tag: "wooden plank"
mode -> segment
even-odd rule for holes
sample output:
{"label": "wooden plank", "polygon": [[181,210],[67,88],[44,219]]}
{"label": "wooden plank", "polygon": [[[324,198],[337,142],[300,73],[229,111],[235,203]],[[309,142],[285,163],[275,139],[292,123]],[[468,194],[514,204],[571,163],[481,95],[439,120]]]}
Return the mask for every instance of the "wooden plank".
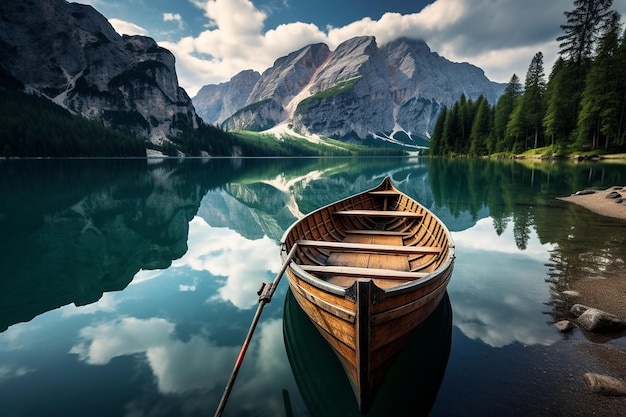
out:
{"label": "wooden plank", "polygon": [[410,236],[414,233],[408,232],[401,232],[381,230],[371,230],[361,229],[359,230],[355,229],[350,230],[345,230],[345,234],[360,234],[369,235],[392,236]]}
{"label": "wooden plank", "polygon": [[[385,269],[401,271],[410,271],[407,256],[401,256],[381,254],[369,254],[370,259],[366,267],[374,269]],[[354,266],[349,264],[348,264],[345,266]]]}
{"label": "wooden plank", "polygon": [[370,244],[343,242],[327,241],[298,240],[297,245],[304,247],[312,247],[336,250],[339,251],[356,251],[378,253],[416,254],[437,253],[441,253],[441,248],[424,246],[402,246],[379,244]]}
{"label": "wooden plank", "polygon": [[414,280],[429,275],[427,273],[400,271],[385,269],[361,268],[355,267],[333,266],[307,265],[302,265],[299,267],[308,272],[336,275],[358,276],[359,277],[385,279],[397,279]]}
{"label": "wooden plank", "polygon": [[397,191],[391,190],[381,190],[379,191],[370,191],[367,193],[371,195],[386,196],[396,196],[401,194]]}
{"label": "wooden plank", "polygon": [[367,217],[388,217],[411,218],[422,218],[424,215],[414,212],[385,210],[343,210],[339,211],[333,212],[334,215],[364,216]]}

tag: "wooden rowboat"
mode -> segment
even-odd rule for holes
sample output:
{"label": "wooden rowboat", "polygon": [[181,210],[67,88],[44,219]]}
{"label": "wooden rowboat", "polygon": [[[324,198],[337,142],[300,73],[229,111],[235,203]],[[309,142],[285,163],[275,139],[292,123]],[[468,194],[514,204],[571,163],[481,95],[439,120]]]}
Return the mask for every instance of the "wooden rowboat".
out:
{"label": "wooden rowboat", "polygon": [[288,263],[286,274],[295,299],[333,349],[339,358],[351,382],[361,412],[366,412],[396,353],[403,347],[411,333],[435,310],[444,295],[452,273],[455,249],[450,233],[442,222],[426,208],[395,188],[388,177],[377,187],[321,208],[294,223],[285,233],[281,241],[281,258]]}

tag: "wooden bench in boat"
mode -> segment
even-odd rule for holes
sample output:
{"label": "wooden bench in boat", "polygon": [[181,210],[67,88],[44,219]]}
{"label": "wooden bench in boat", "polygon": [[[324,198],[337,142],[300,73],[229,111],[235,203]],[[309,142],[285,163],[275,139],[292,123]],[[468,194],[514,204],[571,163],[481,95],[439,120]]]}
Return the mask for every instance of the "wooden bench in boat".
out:
{"label": "wooden bench in boat", "polygon": [[424,216],[422,214],[406,211],[379,210],[342,210],[333,212],[334,215],[347,215],[354,216],[377,217],[388,217],[411,218],[421,218]]}
{"label": "wooden bench in boat", "polygon": [[396,270],[367,268],[358,267],[336,266],[312,265],[299,265],[304,271],[308,272],[334,275],[353,276],[375,278],[381,279],[412,280],[418,279],[427,276],[429,273],[421,272],[400,271]]}
{"label": "wooden bench in boat", "polygon": [[438,247],[420,246],[404,246],[377,244],[369,244],[346,242],[327,241],[305,240],[299,240],[296,242],[299,246],[306,247],[312,247],[328,249],[340,251],[351,251],[375,253],[418,254],[440,253],[442,249]]}
{"label": "wooden bench in boat", "polygon": [[400,195],[400,193],[396,191],[392,190],[382,190],[378,191],[369,191],[368,193],[369,195],[386,196],[395,196]]}
{"label": "wooden bench in boat", "polygon": [[414,235],[410,232],[402,232],[382,230],[358,229],[353,229],[343,231],[347,234],[361,234],[365,235],[386,236],[397,236],[404,237]]}

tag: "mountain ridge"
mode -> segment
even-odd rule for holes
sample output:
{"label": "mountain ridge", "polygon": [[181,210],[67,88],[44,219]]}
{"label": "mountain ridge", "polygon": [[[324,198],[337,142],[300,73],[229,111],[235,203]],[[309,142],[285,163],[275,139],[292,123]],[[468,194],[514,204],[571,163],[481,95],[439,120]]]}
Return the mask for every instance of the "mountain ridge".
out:
{"label": "mountain ridge", "polygon": [[71,112],[133,136],[144,138],[157,145],[162,145],[186,130],[196,129],[201,122],[187,93],[179,86],[175,68],[175,58],[171,52],[161,47],[150,37],[119,35],[104,16],[91,6],[59,0],[5,0],[0,5],[0,77],[5,84],[20,85],[26,92],[43,96],[67,109]]}
{"label": "mountain ridge", "polygon": [[[197,105],[198,114],[208,123],[218,124],[228,130],[263,130],[288,122],[296,131],[306,134],[318,134],[360,142],[369,137],[391,139],[398,131],[414,137],[429,137],[440,109],[444,106],[450,107],[463,93],[470,99],[477,99],[481,94],[494,104],[503,91],[505,85],[489,81],[481,69],[468,63],[454,63],[432,51],[424,41],[406,38],[399,38],[379,47],[374,36],[359,36],[343,42],[333,51],[323,43],[311,44],[278,59],[258,77],[254,87],[249,92],[237,87],[234,82],[245,73],[249,75],[249,70],[237,74],[229,81],[219,86],[240,98],[241,108],[231,112],[220,111],[216,118],[215,108],[222,104],[218,99],[211,105]],[[214,86],[206,85],[191,99],[195,104],[206,100],[206,93]],[[351,86],[340,91],[337,87],[353,81]],[[301,106],[304,101],[307,105],[305,110]]]}

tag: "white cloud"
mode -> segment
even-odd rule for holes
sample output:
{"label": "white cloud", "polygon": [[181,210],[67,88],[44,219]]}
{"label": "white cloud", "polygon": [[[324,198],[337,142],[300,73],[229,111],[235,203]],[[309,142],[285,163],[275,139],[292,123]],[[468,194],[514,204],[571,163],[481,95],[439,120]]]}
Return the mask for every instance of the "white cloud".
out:
{"label": "white cloud", "polygon": [[179,29],[180,29],[184,28],[184,24],[181,15],[177,13],[163,13],[163,21],[166,22],[173,21],[178,23],[178,25]]}
{"label": "white cloud", "polygon": [[148,30],[136,24],[119,19],[116,18],[112,18],[108,21],[119,34],[134,35],[144,35],[144,36],[148,35]]}
{"label": "white cloud", "polygon": [[380,45],[402,36],[423,39],[431,46],[432,50],[453,61],[466,61],[483,68],[490,79],[506,83],[515,72],[523,81],[529,64],[535,53],[541,50],[546,58],[545,67],[548,75],[558,50],[555,39],[560,30],[559,25],[564,23],[563,11],[572,9],[571,0],[558,0],[547,3],[543,0],[520,2],[516,0],[437,0],[419,12],[411,14],[387,13],[377,20],[365,18],[341,27],[330,27],[322,29],[311,23],[296,22],[280,25],[275,28],[263,28],[267,15],[256,8],[250,0],[193,0],[194,4],[203,11],[207,21],[207,29],[196,36],[183,38],[176,42],[159,42],[176,55],[178,76],[182,85],[193,97],[202,85],[226,81],[241,70],[254,69],[261,72],[272,65],[274,60],[311,43],[324,42],[332,49],[342,42],[354,36],[374,35]]}

